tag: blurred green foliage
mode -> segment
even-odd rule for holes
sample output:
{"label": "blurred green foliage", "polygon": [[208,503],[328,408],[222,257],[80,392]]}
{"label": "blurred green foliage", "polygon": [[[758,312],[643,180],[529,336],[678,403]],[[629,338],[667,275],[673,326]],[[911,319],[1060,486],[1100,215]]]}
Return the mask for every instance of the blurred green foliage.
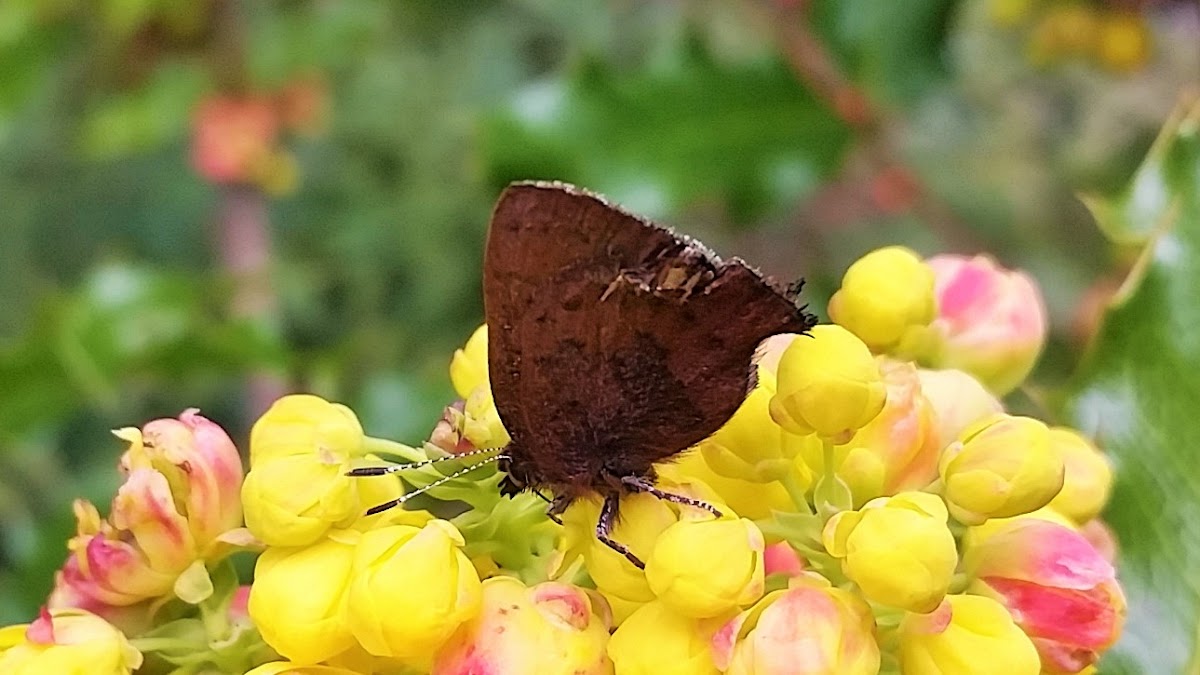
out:
{"label": "blurred green foliage", "polygon": [[[481,319],[479,258],[490,205],[505,182],[524,177],[576,181],[786,277],[805,276],[818,311],[846,265],[871,247],[900,241],[925,252],[988,249],[1008,265],[1030,268],[1047,293],[1055,333],[1036,385],[1018,405],[1054,399],[1091,329],[1080,300],[1128,265],[1125,248],[1108,243],[1074,193],[1122,186],[1200,63],[1194,49],[1199,21],[1188,1],[1150,3],[1136,16],[1114,3],[1045,0],[808,0],[691,0],[675,3],[573,3],[550,0],[451,0],[435,3],[198,0],[8,0],[0,5],[0,449],[0,623],[27,619],[44,599],[72,528],[70,501],[78,495],[104,506],[112,496],[121,446],[103,431],[198,407],[242,441],[263,404],[261,384],[314,392],[352,405],[371,434],[415,442],[425,436],[452,393],[444,373],[450,354]],[[323,125],[280,142],[272,192],[208,182],[191,164],[197,105],[216,96],[258,96],[315,77],[329,106]],[[235,206],[249,203],[249,229],[269,227],[268,266],[246,273],[228,247]],[[1068,30],[1081,10],[1096,29],[1082,38]]]}

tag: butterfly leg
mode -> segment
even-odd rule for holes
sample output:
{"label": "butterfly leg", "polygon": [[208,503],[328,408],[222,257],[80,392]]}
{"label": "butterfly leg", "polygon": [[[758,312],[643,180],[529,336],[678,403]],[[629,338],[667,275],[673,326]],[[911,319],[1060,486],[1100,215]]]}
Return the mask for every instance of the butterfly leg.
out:
{"label": "butterfly leg", "polygon": [[605,499],[600,513],[595,532],[597,539],[609,547],[621,554],[640,570],[645,568],[645,564],[624,545],[614,540],[611,535],[616,524],[619,505],[619,496],[615,494],[610,494]]}
{"label": "butterfly leg", "polygon": [[621,476],[620,483],[635,492],[645,492],[665,501],[686,505],[706,510],[718,518],[722,517],[722,513],[713,505],[701,500],[661,490],[645,478],[638,476]]}
{"label": "butterfly leg", "polygon": [[557,496],[552,500],[539,491],[533,491],[537,496],[541,498],[549,504],[546,514],[549,519],[559,525],[564,524],[559,516],[564,512],[570,504],[570,500],[562,496]]}

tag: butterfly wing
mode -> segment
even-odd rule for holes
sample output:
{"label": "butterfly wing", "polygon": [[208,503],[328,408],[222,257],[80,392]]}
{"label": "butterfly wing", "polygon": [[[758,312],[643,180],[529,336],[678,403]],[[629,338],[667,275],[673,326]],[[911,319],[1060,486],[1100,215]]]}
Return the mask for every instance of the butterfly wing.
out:
{"label": "butterfly wing", "polygon": [[751,382],[753,352],[761,340],[776,333],[805,331],[816,320],[798,307],[788,293],[778,290],[739,260],[722,261],[699,243],[628,214],[590,193],[562,184],[530,183],[509,186],[495,208],[486,245],[484,283],[491,384],[499,413],[513,440],[513,450],[531,468],[533,482],[563,489],[596,483],[602,471],[612,475],[643,474],[654,463],[695,444],[723,425],[743,401]]}

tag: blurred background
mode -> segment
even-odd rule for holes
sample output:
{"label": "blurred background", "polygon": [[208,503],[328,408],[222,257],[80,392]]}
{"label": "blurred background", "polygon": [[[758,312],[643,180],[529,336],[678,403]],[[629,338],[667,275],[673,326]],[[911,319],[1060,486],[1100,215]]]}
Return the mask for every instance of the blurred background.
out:
{"label": "blurred background", "polygon": [[445,371],[451,353],[481,321],[480,258],[490,207],[504,185],[519,178],[562,179],[591,188],[785,278],[804,276],[818,312],[848,263],[875,246],[902,242],[924,253],[984,251],[1036,275],[1048,295],[1054,336],[1027,398],[1047,397],[1069,375],[1106,299],[1132,259],[1103,238],[1077,195],[1123,186],[1188,84],[1200,80],[1200,7],[1180,0],[712,0],[573,2],[546,0],[443,0],[438,2],[167,0],[2,0],[0,21],[0,624],[29,619],[45,598],[73,527],[71,500],[78,495],[108,505],[123,444],[106,432],[198,406],[244,444],[250,424],[276,395],[307,390],[352,406],[372,435],[419,443],[453,394]]}

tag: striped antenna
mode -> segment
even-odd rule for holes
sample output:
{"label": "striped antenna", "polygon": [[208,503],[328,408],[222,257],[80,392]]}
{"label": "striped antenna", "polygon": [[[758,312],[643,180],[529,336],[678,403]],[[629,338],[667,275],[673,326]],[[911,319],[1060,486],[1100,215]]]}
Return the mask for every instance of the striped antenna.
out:
{"label": "striped antenna", "polygon": [[[412,491],[398,498],[372,507],[367,511],[365,515],[373,515],[401,505],[413,498],[450,481],[460,477],[473,470],[508,457],[504,455],[495,455],[472,465],[462,468],[427,485]],[[397,467],[377,467],[381,469],[392,469],[397,470],[409,467],[414,465],[401,465]],[[475,451],[471,453],[465,453],[459,457],[474,454],[479,454],[486,451]],[[377,474],[356,474],[360,475],[379,475]]]}
{"label": "striped antenna", "polygon": [[[345,474],[348,476],[363,477],[384,475],[408,469],[414,469],[440,463],[483,454],[498,452],[504,448],[485,448],[458,454],[453,454],[423,461],[404,464],[393,464],[382,466],[361,467],[352,469]],[[479,466],[491,462],[484,462],[468,468]]]}

